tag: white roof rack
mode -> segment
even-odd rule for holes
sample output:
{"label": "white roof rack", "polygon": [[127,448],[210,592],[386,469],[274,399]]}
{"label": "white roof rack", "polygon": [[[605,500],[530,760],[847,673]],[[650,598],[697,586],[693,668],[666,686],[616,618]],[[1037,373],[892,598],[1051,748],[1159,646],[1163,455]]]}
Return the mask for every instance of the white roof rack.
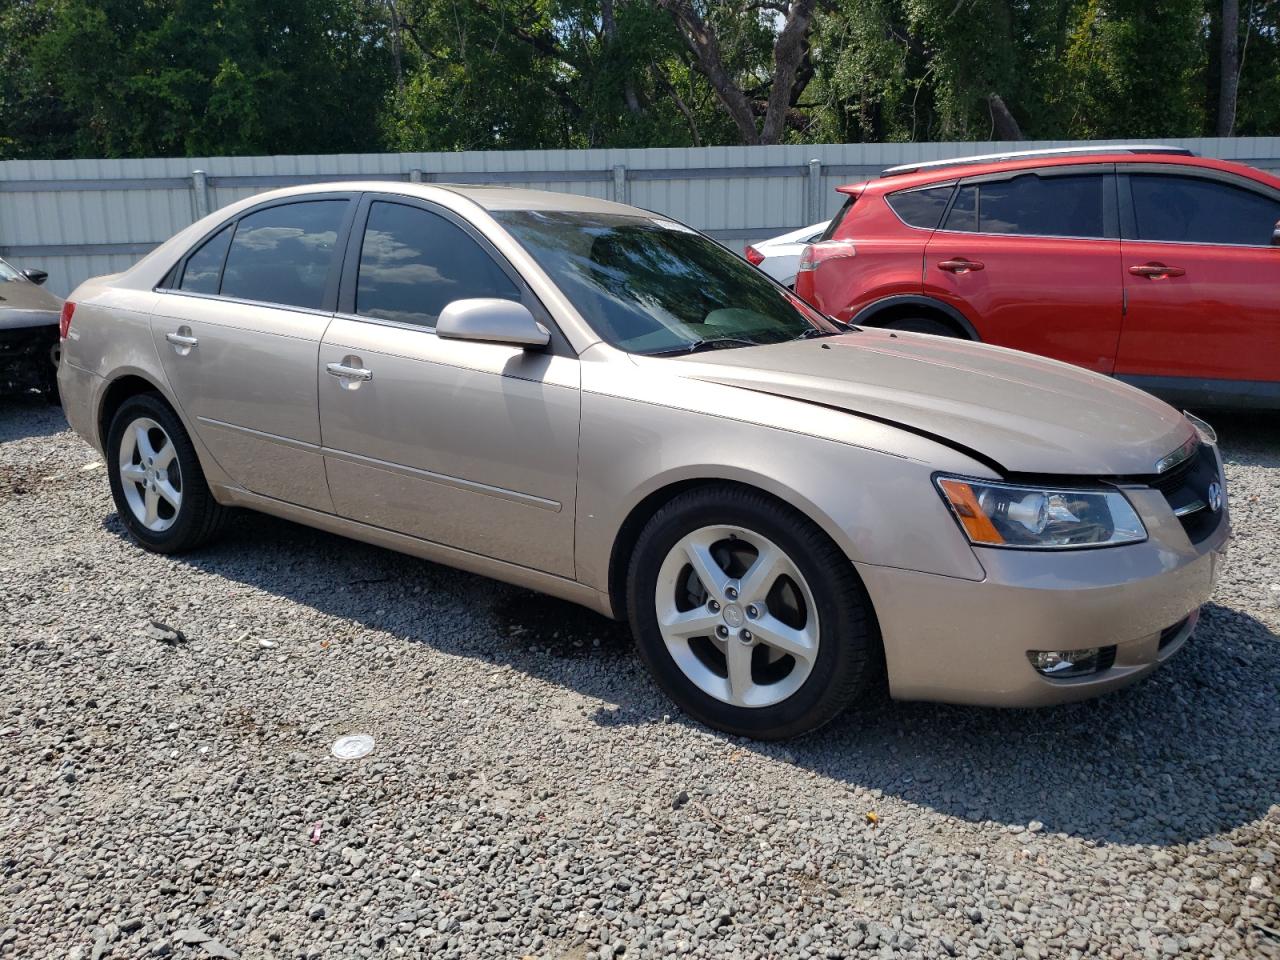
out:
{"label": "white roof rack", "polygon": [[1008,152],[905,164],[887,168],[879,174],[882,178],[935,169],[969,164],[990,163],[1024,158],[1066,156],[1085,154],[1143,153],[1194,156],[1194,152],[1186,148],[1163,145],[1111,145],[1101,144],[1093,146],[1079,146]]}

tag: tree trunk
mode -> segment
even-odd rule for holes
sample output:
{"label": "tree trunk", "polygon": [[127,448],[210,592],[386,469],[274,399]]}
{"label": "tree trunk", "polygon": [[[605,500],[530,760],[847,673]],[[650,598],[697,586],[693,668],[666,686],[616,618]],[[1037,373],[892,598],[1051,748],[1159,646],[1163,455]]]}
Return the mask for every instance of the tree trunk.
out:
{"label": "tree trunk", "polygon": [[762,127],[756,126],[756,111],[751,99],[730,75],[725,66],[716,32],[699,14],[690,0],[657,0],[658,5],[669,12],[694,57],[697,69],[705,76],[738,129],[744,145],[777,144],[786,126],[790,108],[797,98],[805,79],[797,76],[804,61],[816,0],[792,0],[787,7],[786,19],[774,45],[772,79]]}
{"label": "tree trunk", "polygon": [[1217,136],[1228,137],[1232,135],[1236,116],[1239,76],[1239,0],[1222,0],[1219,92],[1216,131]]}
{"label": "tree trunk", "polygon": [[[601,0],[601,16],[603,31],[608,44],[611,48],[616,40],[616,28],[615,5],[614,0]],[[634,114],[640,114],[643,109],[636,92],[635,85],[632,77],[628,74],[624,79],[624,97],[628,110]]]}
{"label": "tree trunk", "polygon": [[993,122],[995,139],[1000,140],[1023,140],[1024,136],[1016,120],[1011,113],[1000,95],[993,93],[988,96],[987,100]]}

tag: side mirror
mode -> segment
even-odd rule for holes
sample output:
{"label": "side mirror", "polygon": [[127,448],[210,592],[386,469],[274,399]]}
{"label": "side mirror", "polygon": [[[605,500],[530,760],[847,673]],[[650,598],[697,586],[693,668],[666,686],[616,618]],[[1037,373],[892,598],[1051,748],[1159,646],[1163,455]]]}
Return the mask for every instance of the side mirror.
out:
{"label": "side mirror", "polygon": [[546,328],[537,322],[527,307],[515,301],[493,298],[455,299],[440,312],[435,329],[437,336],[442,338],[497,343],[530,348],[543,348],[550,342],[550,335]]}
{"label": "side mirror", "polygon": [[22,271],[23,276],[35,284],[40,285],[44,283],[48,278],[48,272],[34,268],[27,268]]}

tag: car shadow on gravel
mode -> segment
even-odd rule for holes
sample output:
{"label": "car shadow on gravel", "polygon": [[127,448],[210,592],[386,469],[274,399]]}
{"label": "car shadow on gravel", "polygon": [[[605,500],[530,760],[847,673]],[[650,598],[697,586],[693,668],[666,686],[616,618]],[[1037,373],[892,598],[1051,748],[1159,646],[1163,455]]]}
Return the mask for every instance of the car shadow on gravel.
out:
{"label": "car shadow on gravel", "polygon": [[48,402],[43,396],[34,393],[24,395],[0,396],[0,443],[34,437],[50,436],[67,429],[67,423],[61,408]]}
{"label": "car shadow on gravel", "polygon": [[[1223,606],[1209,605],[1194,637],[1166,666],[1134,686],[1095,701],[1038,710],[1000,710],[890,701],[881,691],[810,737],[776,745],[722,737],[732,745],[864,790],[880,792],[961,820],[1042,829],[1098,842],[1169,844],[1198,840],[1257,820],[1280,800],[1280,641],[1258,620]],[[637,660],[626,627],[572,604],[262,515],[242,514],[217,544],[174,560],[311,607],[320,612],[448,653],[502,664],[609,704],[583,720],[611,728],[670,722],[695,726],[664,699]],[[112,514],[103,525],[116,536],[125,536],[119,519]]]}

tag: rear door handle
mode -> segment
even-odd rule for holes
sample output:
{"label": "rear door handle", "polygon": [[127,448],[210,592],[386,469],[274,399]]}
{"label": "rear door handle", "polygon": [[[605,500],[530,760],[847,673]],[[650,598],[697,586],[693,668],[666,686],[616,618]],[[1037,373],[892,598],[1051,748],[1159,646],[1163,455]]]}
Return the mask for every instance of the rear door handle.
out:
{"label": "rear door handle", "polygon": [[371,370],[361,367],[354,367],[339,363],[327,363],[326,370],[330,375],[343,379],[357,381],[370,381],[374,378]]}
{"label": "rear door handle", "polygon": [[175,332],[170,332],[165,335],[166,342],[176,346],[190,348],[198,345],[198,339],[196,337]]}
{"label": "rear door handle", "polygon": [[938,263],[938,268],[945,271],[959,274],[974,271],[974,272],[983,270],[985,266],[984,262],[970,260],[961,258],[944,260]]}
{"label": "rear door handle", "polygon": [[1128,270],[1131,275],[1156,279],[1167,277],[1176,277],[1185,275],[1185,269],[1177,266],[1168,266],[1157,263],[1150,263],[1146,264],[1129,266]]}

